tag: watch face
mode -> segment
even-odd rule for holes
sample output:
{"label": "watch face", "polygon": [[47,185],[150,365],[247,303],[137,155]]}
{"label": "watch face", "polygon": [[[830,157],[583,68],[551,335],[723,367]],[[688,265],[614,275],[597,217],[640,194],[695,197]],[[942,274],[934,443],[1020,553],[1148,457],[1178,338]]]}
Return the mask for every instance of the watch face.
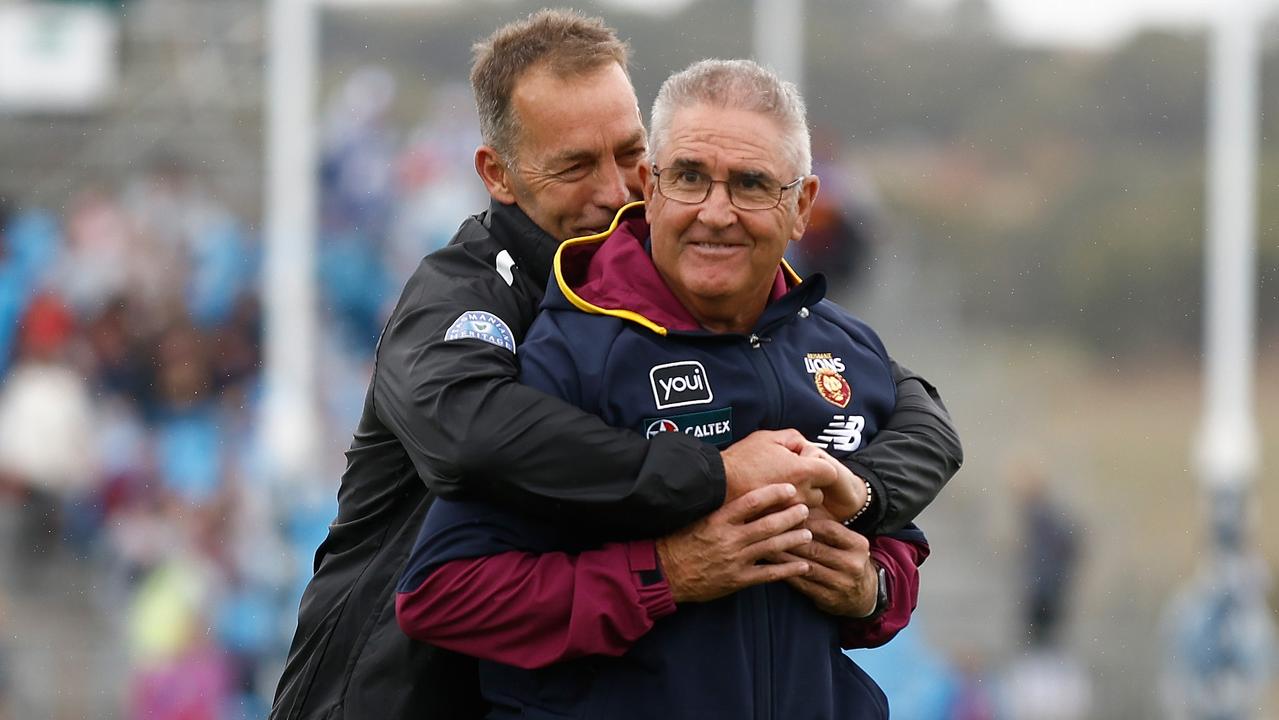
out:
{"label": "watch face", "polygon": [[878,586],[876,602],[874,613],[876,615],[886,610],[889,603],[889,597],[888,576],[885,567],[878,567]]}

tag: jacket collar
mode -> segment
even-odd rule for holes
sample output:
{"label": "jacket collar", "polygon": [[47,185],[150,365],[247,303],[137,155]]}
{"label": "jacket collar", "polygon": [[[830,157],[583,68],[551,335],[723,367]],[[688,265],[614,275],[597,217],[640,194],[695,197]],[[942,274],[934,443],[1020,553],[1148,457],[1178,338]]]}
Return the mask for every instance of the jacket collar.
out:
{"label": "jacket collar", "polygon": [[492,199],[483,223],[495,240],[511,253],[517,267],[523,269],[540,289],[548,280],[559,241],[552,237],[533,222],[521,208],[514,204],[504,204]]}

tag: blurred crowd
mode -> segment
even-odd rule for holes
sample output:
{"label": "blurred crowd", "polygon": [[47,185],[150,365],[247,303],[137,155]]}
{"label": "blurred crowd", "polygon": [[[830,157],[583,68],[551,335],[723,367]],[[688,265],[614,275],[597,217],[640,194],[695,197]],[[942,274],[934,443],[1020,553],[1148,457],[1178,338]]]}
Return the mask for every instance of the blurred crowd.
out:
{"label": "blurred crowd", "polygon": [[[250,688],[269,635],[244,626],[254,613],[243,611],[277,581],[253,559],[264,526],[252,522],[252,415],[261,358],[260,311],[255,290],[258,240],[175,162],[158,160],[149,171],[115,189],[89,188],[78,191],[60,214],[32,208],[10,209],[0,221],[0,485],[3,492],[7,590],[52,600],[65,585],[67,570],[91,579],[90,609],[100,611],[124,642],[130,670],[128,698],[139,711],[184,703],[205,692],[225,697]],[[38,700],[28,699],[22,710],[41,709]]]}
{"label": "blurred crowd", "polygon": [[[143,170],[113,186],[76,188],[56,211],[10,203],[0,210],[0,556],[0,612],[66,600],[70,612],[83,608],[118,647],[102,649],[125,679],[120,717],[157,718],[263,718],[296,616],[297,599],[333,507],[280,502],[257,431],[262,372],[261,238],[252,222],[230,210],[177,155],[152,158]],[[391,75],[374,67],[352,75],[325,112],[320,177],[322,215],[317,260],[325,331],[320,357],[327,454],[339,458],[358,414],[374,343],[398,287],[423,254],[445,243],[465,215],[483,208],[481,197],[453,179],[468,171],[475,130],[453,119],[457,91],[443,90],[427,123],[400,138],[385,120],[396,92]],[[19,666],[48,645],[11,626],[0,643],[0,717],[54,716],[56,700],[18,682]],[[328,464],[315,493],[332,503],[341,466]],[[93,716],[117,716],[101,707]]]}

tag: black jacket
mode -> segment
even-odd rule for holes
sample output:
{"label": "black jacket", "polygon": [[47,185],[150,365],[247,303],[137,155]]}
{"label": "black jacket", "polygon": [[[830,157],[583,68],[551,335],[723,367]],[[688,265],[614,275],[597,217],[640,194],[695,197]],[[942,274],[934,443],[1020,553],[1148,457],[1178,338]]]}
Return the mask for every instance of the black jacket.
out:
{"label": "black jacket", "polygon": [[[493,203],[487,212],[466,220],[449,246],[425,258],[409,280],[379,342],[372,379],[338,494],[338,515],[315,556],[315,573],[302,598],[296,635],[275,697],[272,720],[363,718],[430,720],[481,716],[474,661],[412,640],[400,632],[395,615],[395,586],[433,496],[492,500],[550,520],[609,529],[615,536],[660,537],[718,508],[725,492],[723,466],[717,450],[681,433],[662,433],[647,441],[633,431],[616,429],[571,405],[514,382],[518,369],[514,353],[497,341],[446,341],[446,334],[466,312],[494,315],[509,328],[511,345],[518,345],[536,315],[557,244],[516,207]],[[874,442],[847,463],[873,484],[876,501],[864,521],[866,530],[900,529],[930,502],[963,460],[958,437],[933,387],[895,365],[898,409]]]}

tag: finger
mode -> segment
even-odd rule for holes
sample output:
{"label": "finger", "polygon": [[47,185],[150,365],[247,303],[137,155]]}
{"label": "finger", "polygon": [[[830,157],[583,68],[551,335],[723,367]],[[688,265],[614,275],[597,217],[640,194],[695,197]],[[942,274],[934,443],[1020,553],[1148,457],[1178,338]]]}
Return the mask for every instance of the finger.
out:
{"label": "finger", "polygon": [[810,571],[804,575],[809,581],[836,593],[845,594],[851,594],[858,587],[861,576],[861,572],[853,568],[847,568],[835,567],[829,564],[808,558],[802,554],[796,553],[797,559],[808,562],[810,566]]}
{"label": "finger", "polygon": [[755,585],[784,580],[801,576],[809,571],[809,564],[801,561],[784,563],[752,565],[742,571],[737,577],[739,589]]}
{"label": "finger", "polygon": [[869,552],[869,541],[862,535],[831,519],[821,518],[814,518],[807,524],[813,531],[815,539],[832,547],[855,552]]}
{"label": "finger", "polygon": [[[750,545],[771,537],[777,536],[804,523],[809,514],[808,506],[801,504],[796,504],[781,510],[767,514],[741,526],[739,541],[743,547]],[[812,534],[805,529],[808,538],[812,539]]]}
{"label": "finger", "polygon": [[821,609],[825,612],[838,612],[845,609],[848,599],[836,592],[813,582],[806,576],[796,576],[784,580],[788,585],[809,598]]}
{"label": "finger", "polygon": [[831,520],[831,521],[835,520],[834,516],[823,506],[816,508],[810,508],[810,512],[809,523],[812,523],[816,519]]}
{"label": "finger", "polygon": [[801,457],[815,459],[830,463],[839,463],[836,459],[828,453],[820,446],[812,442],[808,442],[803,452],[799,453]]}
{"label": "finger", "polygon": [[795,467],[796,477],[805,478],[815,487],[824,487],[834,484],[839,478],[838,463],[833,463],[819,457],[801,457],[795,458]]}
{"label": "finger", "polygon": [[794,588],[807,596],[811,598],[833,599],[831,590],[810,580],[807,575],[801,575],[787,578],[784,580]]}
{"label": "finger", "polygon": [[794,429],[783,429],[776,431],[772,431],[770,439],[797,454],[802,454],[806,449],[812,445],[801,433]]}
{"label": "finger", "polygon": [[777,483],[764,486],[751,491],[723,506],[716,514],[722,514],[722,518],[732,524],[742,524],[780,506],[793,504],[798,493],[794,486],[786,483]]}
{"label": "finger", "polygon": [[796,558],[813,563],[815,567],[825,568],[843,577],[858,575],[862,572],[869,556],[860,556],[855,552],[845,550],[833,547],[823,543],[819,539],[812,542],[795,548],[791,552]]}
{"label": "finger", "polygon": [[805,505],[813,509],[821,507],[825,500],[825,494],[821,489],[812,487],[806,487],[799,492],[799,500]]}
{"label": "finger", "polygon": [[823,456],[828,454],[814,443],[807,441],[799,455],[804,458],[820,459],[824,459]]}
{"label": "finger", "polygon": [[[760,540],[744,548],[741,554],[742,558],[751,562],[764,559],[767,557],[790,551],[810,543],[812,537],[810,531],[804,528],[794,530]],[[802,558],[796,558],[792,561],[804,562]],[[792,562],[790,559],[785,562]]]}

